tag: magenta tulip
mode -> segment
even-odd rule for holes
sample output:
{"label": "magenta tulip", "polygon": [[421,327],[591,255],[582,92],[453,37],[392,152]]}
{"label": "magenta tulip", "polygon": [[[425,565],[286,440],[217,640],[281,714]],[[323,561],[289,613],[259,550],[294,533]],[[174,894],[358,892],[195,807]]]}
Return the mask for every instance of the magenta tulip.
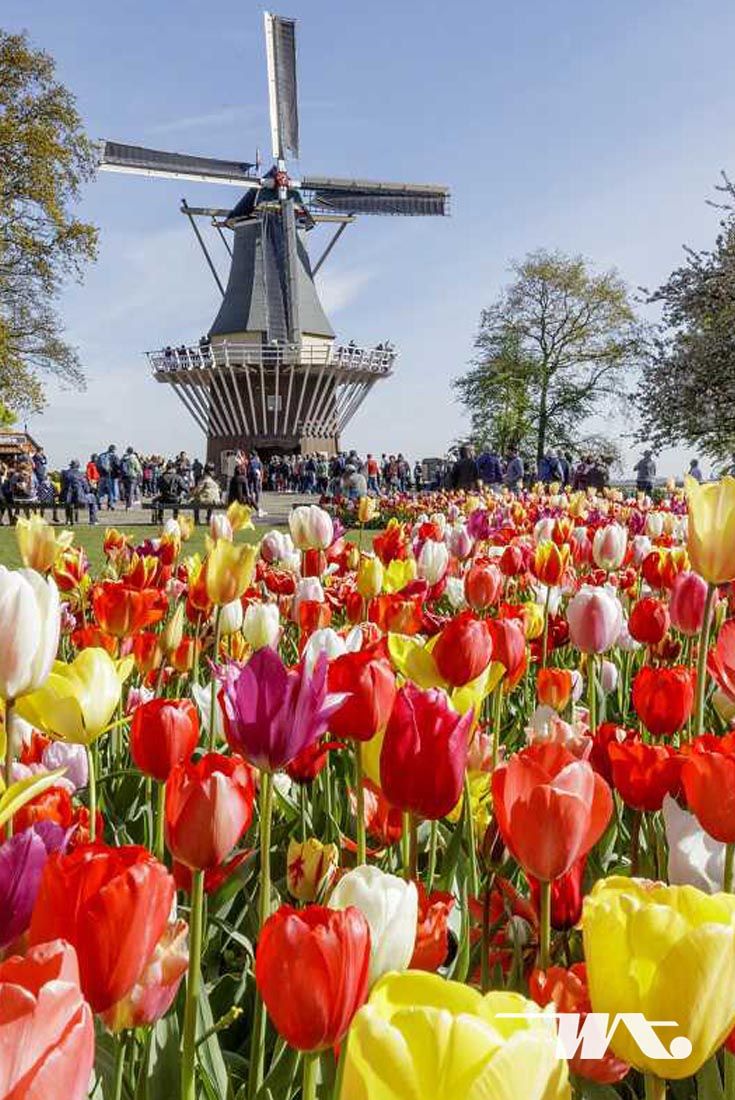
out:
{"label": "magenta tulip", "polygon": [[669,608],[670,618],[674,627],[682,633],[688,636],[697,636],[701,631],[708,588],[706,581],[694,572],[682,572],[676,576],[671,589],[671,596]]}
{"label": "magenta tulip", "polygon": [[0,846],[0,949],[9,945],[28,929],[43,870],[50,853],[65,848],[69,833],[53,821],[40,821],[12,837]]}

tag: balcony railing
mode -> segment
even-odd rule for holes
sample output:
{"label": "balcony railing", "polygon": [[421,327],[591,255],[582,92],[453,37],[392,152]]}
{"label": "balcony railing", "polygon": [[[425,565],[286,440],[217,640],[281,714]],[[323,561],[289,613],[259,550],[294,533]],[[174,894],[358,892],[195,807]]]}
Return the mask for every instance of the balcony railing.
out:
{"label": "balcony railing", "polygon": [[369,348],[358,347],[353,343],[345,345],[257,345],[226,341],[211,344],[171,347],[145,353],[154,374],[204,370],[216,367],[235,368],[243,366],[272,370],[289,366],[329,368],[380,375],[390,374],[398,354],[392,345]]}

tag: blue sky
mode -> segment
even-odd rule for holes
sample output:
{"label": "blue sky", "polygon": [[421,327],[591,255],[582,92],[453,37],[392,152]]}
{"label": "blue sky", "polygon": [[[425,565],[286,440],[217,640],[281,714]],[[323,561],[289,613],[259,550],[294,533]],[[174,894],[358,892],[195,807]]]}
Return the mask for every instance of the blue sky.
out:
{"label": "blue sky", "polygon": [[[715,235],[718,215],[705,204],[723,167],[735,174],[735,69],[732,65],[735,7],[729,0],[618,0],[613,5],[566,0],[453,0],[373,0],[369,3],[292,0],[280,13],[297,17],[302,161],[292,167],[316,173],[448,183],[453,191],[450,219],[363,219],[348,229],[324,269],[321,293],[340,337],[370,344],[389,337],[402,351],[395,376],[375,389],[343,439],[363,450],[403,450],[412,456],[439,454],[462,432],[463,417],[449,385],[470,359],[479,313],[505,282],[509,260],[540,246],[582,253],[600,267],[616,266],[632,287],[657,285],[681,259],[683,242],[705,247]],[[70,339],[79,347],[90,385],[83,394],[52,391],[50,408],[29,423],[58,463],[113,442],[147,449],[203,451],[201,435],[171,392],[149,379],[143,350],[198,339],[216,313],[218,294],[178,204],[183,194],[192,205],[225,205],[235,194],[232,188],[103,174],[85,192],[81,214],[101,227],[100,257],[81,287],[69,287],[60,305]],[[91,135],[190,153],[252,159],[256,146],[268,153],[267,99],[261,6],[246,0],[129,0],[125,4],[76,0],[4,0],[0,19],[5,29],[22,29],[57,58],[60,76],[74,92]],[[680,472],[686,455],[678,451],[661,455],[662,472]],[[627,426],[614,421],[607,430],[621,436]]]}

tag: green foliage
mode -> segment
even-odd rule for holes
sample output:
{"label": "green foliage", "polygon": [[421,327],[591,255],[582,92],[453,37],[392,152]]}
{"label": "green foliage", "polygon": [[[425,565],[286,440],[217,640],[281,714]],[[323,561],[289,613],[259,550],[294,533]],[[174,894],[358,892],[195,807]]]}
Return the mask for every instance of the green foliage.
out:
{"label": "green foliage", "polygon": [[84,264],[95,257],[97,235],[94,227],[74,217],[70,207],[78,200],[82,183],[93,175],[95,159],[93,146],[84,133],[72,94],[56,80],[53,58],[31,47],[25,35],[0,32],[0,403],[15,412],[40,410],[44,403],[42,376],[48,373],[75,387],[84,383],[76,351],[63,340],[62,325],[52,305],[66,277],[80,277]]}
{"label": "green foliage", "polygon": [[478,352],[470,370],[454,382],[455,393],[470,415],[473,437],[480,446],[490,445],[504,453],[511,444],[533,451],[539,460],[549,447],[574,447],[586,419],[603,407],[624,403],[624,385],[628,374],[639,364],[646,346],[646,332],[635,314],[627,288],[615,271],[594,274],[582,258],[539,250],[512,265],[514,279],[482,314],[475,344]]}
{"label": "green foliage", "polygon": [[723,459],[735,449],[735,221],[732,203],[735,198],[735,187],[726,176],[718,190],[727,197],[722,205],[726,212],[712,251],[697,251],[686,247],[686,262],[672,272],[667,281],[650,296],[650,302],[661,304],[663,311],[662,324],[643,372],[638,398],[641,421],[637,437],[656,448],[679,443],[695,447],[716,459]]}

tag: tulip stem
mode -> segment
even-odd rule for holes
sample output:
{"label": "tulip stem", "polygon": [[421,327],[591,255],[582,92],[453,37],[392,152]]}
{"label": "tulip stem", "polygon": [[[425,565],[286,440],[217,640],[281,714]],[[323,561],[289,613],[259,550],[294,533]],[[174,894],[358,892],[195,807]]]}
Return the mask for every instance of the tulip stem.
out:
{"label": "tulip stem", "polygon": [[117,1036],[114,1070],[114,1100],[122,1100],[123,1090],[127,1036],[125,1034]]}
{"label": "tulip stem", "polygon": [[217,700],[217,682],[216,672],[218,664],[221,630],[221,624],[222,606],[218,604],[215,614],[213,664],[211,673],[210,700],[209,742],[208,746],[210,752],[214,750],[216,738],[216,727],[215,723]]}
{"label": "tulip stem", "polygon": [[[11,720],[14,703],[12,699],[7,699],[5,703],[5,714],[4,718],[5,736],[6,743],[5,750],[4,773],[5,789],[8,790],[12,782],[13,748],[11,730]],[[6,824],[6,835],[8,839],[13,836],[13,817],[11,815]]]}
{"label": "tulip stem", "polygon": [[735,855],[735,843],[727,843],[725,850],[725,856],[723,882],[723,891],[727,893],[732,892],[733,878],[733,866]]}
{"label": "tulip stem", "polygon": [[501,727],[503,690],[501,681],[494,690],[492,701],[493,731],[492,734],[492,762],[493,770],[497,766]]}
{"label": "tulip stem", "polygon": [[[270,915],[271,891],[270,858],[272,812],[273,798],[273,775],[269,772],[261,771],[259,799],[260,817],[260,883],[258,925],[260,931]],[[252,1099],[261,1087],[264,1074],[264,1066],[266,1018],[262,999],[256,987],[253,1024],[251,1040],[248,1091],[248,1096]]]}
{"label": "tulip stem", "polygon": [[469,853],[469,889],[472,897],[479,898],[479,880],[475,844],[474,824],[472,814],[471,791],[468,772],[465,772],[463,792],[464,804],[463,808],[465,819],[466,836]]}
{"label": "tulip stem", "polygon": [[356,740],[354,749],[355,765],[356,803],[356,844],[357,850],[356,857],[358,866],[367,863],[366,846],[365,805],[363,778],[362,755],[361,742]]}
{"label": "tulip stem", "polygon": [[418,822],[415,814],[411,813],[409,823],[409,877],[415,881],[418,877]]}
{"label": "tulip stem", "polygon": [[697,667],[697,678],[695,704],[695,717],[694,736],[698,737],[703,733],[704,719],[704,711],[707,677],[707,661],[710,631],[713,607],[717,591],[717,586],[709,583],[705,604],[702,625],[700,634]]}
{"label": "tulip stem", "polygon": [[551,884],[548,880],[539,882],[540,892],[539,968],[546,971],[550,964]]}
{"label": "tulip stem", "polygon": [[426,890],[429,895],[432,891],[436,870],[438,831],[438,820],[432,820],[430,824],[429,855]]}
{"label": "tulip stem", "polygon": [[645,1100],[666,1100],[666,1081],[652,1074],[647,1073],[644,1075],[645,1087]]}
{"label": "tulip stem", "polygon": [[95,757],[91,745],[87,745],[86,749],[88,764],[89,826],[89,832],[90,842],[94,842],[96,838],[97,796]]}
{"label": "tulip stem", "polygon": [[723,1051],[724,1065],[724,1086],[725,1100],[735,1100],[735,1056],[726,1047]]}
{"label": "tulip stem", "polygon": [[401,851],[401,856],[404,878],[409,882],[411,877],[410,862],[410,845],[411,815],[410,811],[403,811],[402,816]]}
{"label": "tulip stem", "polygon": [[642,821],[642,814],[640,810],[634,810],[631,824],[630,845],[630,854],[631,866],[630,873],[632,877],[638,876],[639,872],[640,850],[640,833]]}
{"label": "tulip stem", "polygon": [[186,993],[181,1070],[181,1100],[195,1100],[195,1065],[197,1012],[201,980],[201,957],[203,930],[204,871],[195,868],[192,872],[189,961]]}
{"label": "tulip stem", "polygon": [[305,1053],[303,1056],[303,1073],[302,1100],[316,1100],[317,1068],[318,1070],[319,1057],[318,1053]]}
{"label": "tulip stem", "polygon": [[589,652],[587,669],[588,679],[588,709],[589,715],[588,719],[590,736],[594,738],[597,731],[597,695],[596,672],[596,655]]}
{"label": "tulip stem", "polygon": [[547,584],[544,612],[543,632],[542,637],[542,668],[546,668],[547,662],[548,636],[548,629],[549,611],[551,591],[551,586]]}
{"label": "tulip stem", "polygon": [[159,781],[157,791],[156,821],[154,854],[159,861],[163,861],[165,849],[164,836],[165,814],[165,796],[166,790],[165,783]]}

